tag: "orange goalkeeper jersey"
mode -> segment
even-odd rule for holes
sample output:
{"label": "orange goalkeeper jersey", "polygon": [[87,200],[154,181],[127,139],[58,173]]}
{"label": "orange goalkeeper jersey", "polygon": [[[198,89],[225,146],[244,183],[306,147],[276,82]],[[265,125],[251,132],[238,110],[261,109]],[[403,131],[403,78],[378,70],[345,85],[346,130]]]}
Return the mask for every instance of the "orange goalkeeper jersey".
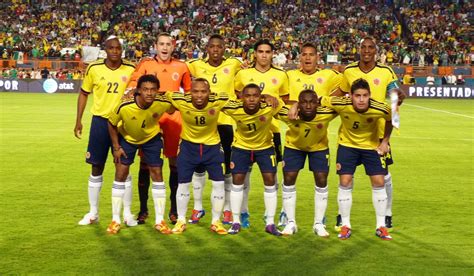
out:
{"label": "orange goalkeeper jersey", "polygon": [[191,76],[187,65],[183,62],[178,60],[172,59],[170,61],[164,62],[155,57],[146,57],[140,61],[131,77],[131,79],[128,85],[129,88],[135,88],[138,80],[142,75],[151,74],[156,76],[160,82],[160,91],[179,91],[181,87],[185,91],[191,90]]}

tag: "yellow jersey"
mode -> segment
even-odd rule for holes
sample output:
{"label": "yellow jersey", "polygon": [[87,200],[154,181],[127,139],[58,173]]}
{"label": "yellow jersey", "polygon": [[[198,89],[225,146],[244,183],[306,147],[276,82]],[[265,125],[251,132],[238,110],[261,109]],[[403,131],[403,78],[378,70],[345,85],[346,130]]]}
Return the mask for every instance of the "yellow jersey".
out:
{"label": "yellow jersey", "polygon": [[385,103],[376,101],[374,99],[370,99],[368,111],[360,113],[354,110],[351,99],[346,97],[323,97],[321,102],[323,106],[327,106],[333,108],[339,115],[341,119],[341,126],[339,130],[338,144],[354,148],[373,150],[377,148],[380,142],[378,131],[377,120],[382,119],[385,121],[391,121],[391,111],[390,106]]}
{"label": "yellow jersey", "polygon": [[226,93],[212,94],[209,97],[208,104],[202,109],[198,109],[192,105],[191,94],[183,94],[178,92],[172,93],[167,92],[166,95],[174,107],[180,111],[182,118],[182,124],[181,139],[194,143],[208,145],[215,145],[220,143],[220,138],[217,131],[217,122],[220,111],[230,99]]}
{"label": "yellow jersey", "polygon": [[93,93],[93,104],[91,110],[92,115],[108,118],[111,112],[120,102],[131,76],[135,69],[135,66],[130,62],[123,60],[121,66],[114,70],[110,69],[105,63],[105,59],[91,63],[87,68],[81,88],[83,92],[88,94]]}
{"label": "yellow jersey", "polygon": [[299,69],[295,69],[287,72],[289,80],[290,101],[298,101],[298,97],[301,91],[308,89],[315,91],[319,97],[322,96],[328,96],[335,90],[339,87],[342,80],[343,76],[342,74],[335,70],[329,69],[318,70],[312,74],[307,74]]}
{"label": "yellow jersey", "polygon": [[[377,63],[375,67],[370,71],[366,73],[360,70],[358,62],[354,62],[346,67],[343,73],[344,77],[340,87],[342,91],[346,92],[350,92],[350,88],[353,82],[358,79],[361,78],[365,79],[369,84],[371,91],[371,98],[379,102],[385,102],[386,100],[387,92],[394,88],[398,88],[398,79],[391,67]],[[378,130],[379,138],[383,138],[385,122],[384,120],[379,120],[378,125]]]}
{"label": "yellow jersey", "polygon": [[[280,69],[272,66],[270,69],[265,72],[260,72],[254,67],[242,70],[238,72],[235,78],[235,90],[241,92],[246,85],[252,83],[257,84],[260,88],[263,94],[268,94],[276,98],[280,98],[289,94],[288,80],[288,76],[284,70]],[[278,120],[273,120],[271,131],[275,133],[280,133]]]}
{"label": "yellow jersey", "polygon": [[273,146],[273,134],[271,131],[271,125],[273,116],[275,116],[282,107],[284,103],[280,100],[279,106],[275,108],[264,103],[260,103],[260,109],[254,114],[247,114],[244,109],[243,102],[239,100],[237,101],[231,101],[221,110],[235,120],[236,124],[236,130],[234,136],[233,146],[239,148],[247,150],[260,150],[267,149]]}
{"label": "yellow jersey", "polygon": [[363,72],[359,67],[359,62],[354,62],[346,67],[343,73],[343,77],[342,81],[340,85],[340,89],[345,92],[349,93],[352,83],[356,80],[361,78],[366,80],[369,84],[371,92],[371,98],[379,102],[385,102],[388,91],[399,86],[397,83],[398,79],[391,67],[377,63],[375,67],[371,71],[367,72]]}
{"label": "yellow jersey", "polygon": [[319,106],[315,117],[310,121],[305,121],[301,119],[295,120],[290,120],[288,117],[288,113],[290,106],[284,106],[277,115],[277,117],[288,125],[288,129],[285,138],[285,147],[307,152],[319,151],[328,149],[328,130],[329,122],[333,120],[337,115],[336,111],[332,108]]}
{"label": "yellow jersey", "polygon": [[[231,99],[235,99],[234,79],[237,72],[241,70],[242,62],[235,58],[224,58],[222,63],[218,66],[213,66],[209,64],[208,59],[194,59],[187,62],[186,63],[192,76],[195,78],[204,78],[209,81],[211,91],[215,93],[226,92]],[[232,119],[223,113],[220,113],[218,123],[228,125],[232,124]]]}
{"label": "yellow jersey", "polygon": [[119,104],[109,116],[109,121],[112,125],[117,126],[119,132],[128,143],[140,145],[146,143],[160,132],[160,127],[157,123],[159,119],[171,106],[170,102],[164,95],[157,95],[152,105],[145,109],[138,106],[135,98],[131,100],[127,100]]}

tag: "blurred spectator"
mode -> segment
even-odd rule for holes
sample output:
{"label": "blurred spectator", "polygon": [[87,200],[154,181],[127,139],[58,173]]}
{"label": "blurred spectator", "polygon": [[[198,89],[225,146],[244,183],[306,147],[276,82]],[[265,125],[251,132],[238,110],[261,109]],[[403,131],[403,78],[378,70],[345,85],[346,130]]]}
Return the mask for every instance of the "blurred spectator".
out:
{"label": "blurred spectator", "polygon": [[41,73],[41,78],[43,79],[47,79],[49,77],[50,73],[50,71],[45,67],[41,70],[40,75]]}
{"label": "blurred spectator", "polygon": [[428,85],[433,85],[435,84],[435,80],[434,76],[430,75],[428,75],[426,79],[427,86]]}

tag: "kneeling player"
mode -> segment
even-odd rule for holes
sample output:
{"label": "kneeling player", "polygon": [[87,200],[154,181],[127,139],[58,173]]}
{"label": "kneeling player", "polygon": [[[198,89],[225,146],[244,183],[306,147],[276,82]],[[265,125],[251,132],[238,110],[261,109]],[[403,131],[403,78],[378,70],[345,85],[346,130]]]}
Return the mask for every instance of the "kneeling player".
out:
{"label": "kneeling player", "polygon": [[[323,98],[323,104],[334,108],[341,118],[341,127],[339,131],[337,159],[337,170],[340,180],[338,196],[338,201],[342,222],[341,232],[337,235],[341,239],[348,239],[351,235],[350,213],[352,204],[352,179],[357,166],[363,163],[367,175],[369,175],[372,186],[372,199],[376,214],[376,235],[382,239],[387,240],[392,240],[385,225],[385,218],[387,195],[384,183],[384,176],[388,173],[385,161],[385,156],[389,149],[388,143],[392,129],[390,107],[386,104],[370,99],[370,86],[364,79],[358,79],[352,84],[350,98],[335,97]],[[377,133],[377,121],[381,118],[386,119],[384,138],[380,142]]]}
{"label": "kneeling player", "polygon": [[160,132],[160,128],[157,122],[161,115],[171,107],[170,101],[164,96],[157,96],[159,85],[158,79],[153,75],[145,75],[139,78],[137,86],[137,92],[132,100],[126,101],[117,106],[109,118],[109,131],[113,147],[114,162],[116,167],[115,180],[112,189],[112,211],[113,215],[112,222],[107,228],[107,232],[114,234],[118,233],[120,229],[120,211],[125,190],[125,180],[129,172],[129,167],[134,161],[136,151],[140,148],[149,167],[151,176],[153,183],[152,188],[152,192],[155,208],[155,229],[164,234],[170,234],[171,230],[163,219],[166,200],[165,186],[162,175],[162,167],[163,161],[161,157],[161,152],[163,145]]}
{"label": "kneeling player", "polygon": [[283,159],[284,185],[282,190],[283,206],[287,214],[288,222],[282,232],[283,235],[293,235],[297,230],[295,219],[296,193],[296,180],[299,172],[304,166],[307,156],[309,161],[309,168],[313,173],[316,186],[314,195],[315,211],[313,230],[319,236],[328,238],[329,234],[325,228],[323,221],[327,205],[328,194],[327,181],[329,166],[329,153],[327,133],[327,129],[330,121],[338,115],[333,109],[326,107],[318,107],[318,98],[316,93],[312,90],[303,90],[299,95],[298,99],[299,119],[295,120],[289,120],[288,115],[289,109],[285,107],[279,112],[278,117],[288,125]]}
{"label": "kneeling player", "polygon": [[248,84],[243,89],[241,97],[243,101],[231,101],[226,105],[222,111],[233,118],[237,122],[237,127],[233,144],[231,158],[231,167],[233,179],[233,184],[231,190],[231,208],[233,215],[233,222],[232,227],[227,231],[231,234],[236,234],[240,232],[241,225],[240,221],[241,209],[243,198],[244,181],[249,167],[255,162],[258,164],[263,177],[265,188],[264,197],[264,201],[266,212],[266,224],[265,231],[273,235],[280,236],[281,234],[277,229],[274,223],[274,218],[277,205],[277,188],[275,184],[276,176],[276,156],[273,144],[273,135],[271,131],[271,124],[273,116],[280,110],[283,103],[281,99],[277,105],[276,99],[272,97],[276,103],[273,106],[266,103],[262,103],[261,91],[259,86],[255,84]]}
{"label": "kneeling player", "polygon": [[172,232],[176,234],[182,233],[186,228],[186,214],[190,196],[190,186],[193,174],[198,168],[203,168],[207,171],[212,182],[211,205],[212,203],[212,218],[211,231],[221,234],[227,234],[226,230],[221,223],[220,218],[223,209],[225,196],[223,167],[224,157],[217,129],[217,122],[220,111],[228,101],[228,97],[226,94],[214,95],[210,95],[210,87],[208,81],[202,78],[197,78],[192,82],[192,86],[190,94],[184,95],[177,93],[172,94],[167,93],[167,97],[171,100],[172,104],[181,112],[183,120],[183,129],[181,133],[181,141],[177,160],[178,176],[177,204],[178,220]]}

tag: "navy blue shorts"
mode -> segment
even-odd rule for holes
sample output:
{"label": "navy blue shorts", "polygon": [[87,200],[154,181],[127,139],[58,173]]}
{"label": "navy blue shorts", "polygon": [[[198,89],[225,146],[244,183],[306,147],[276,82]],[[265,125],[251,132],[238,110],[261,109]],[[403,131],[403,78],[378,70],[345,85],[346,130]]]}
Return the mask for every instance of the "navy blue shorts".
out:
{"label": "navy blue shorts", "polygon": [[163,160],[161,156],[162,152],[163,144],[161,134],[158,134],[146,143],[139,145],[132,144],[128,142],[119,134],[119,142],[124,151],[128,158],[121,156],[121,163],[125,165],[131,165],[134,161],[135,155],[138,149],[140,149],[143,158],[142,160],[150,167],[162,167],[163,163]]}
{"label": "navy blue shorts", "polygon": [[111,142],[108,130],[108,119],[98,116],[93,116],[91,124],[88,144],[86,156],[86,162],[93,165],[105,165],[109,152],[111,148]]}
{"label": "navy blue shorts", "polygon": [[304,166],[307,156],[309,161],[309,170],[315,172],[329,172],[329,161],[330,163],[329,154],[329,149],[318,151],[308,152],[285,147],[284,152],[283,159],[284,163],[283,170],[285,172],[293,172],[301,170]]}
{"label": "navy blue shorts", "polygon": [[224,155],[223,150],[220,144],[214,145],[207,145],[192,143],[182,139],[179,147],[177,160],[178,180],[179,183],[186,183],[191,182],[194,171],[199,170],[199,168],[203,168],[208,172],[210,180],[219,181],[224,181]]}
{"label": "navy blue shorts", "polygon": [[349,174],[353,175],[358,165],[363,164],[367,175],[387,175],[387,166],[385,162],[385,157],[379,156],[376,150],[369,150],[353,148],[340,145],[338,145],[337,158],[337,165],[336,163],[337,174],[341,175],[344,174]]}
{"label": "navy blue shorts", "polygon": [[245,174],[249,171],[249,167],[255,162],[257,163],[262,173],[276,173],[277,169],[276,168],[276,158],[275,149],[272,147],[267,149],[261,150],[248,150],[232,147],[231,165],[232,173],[235,174]]}

